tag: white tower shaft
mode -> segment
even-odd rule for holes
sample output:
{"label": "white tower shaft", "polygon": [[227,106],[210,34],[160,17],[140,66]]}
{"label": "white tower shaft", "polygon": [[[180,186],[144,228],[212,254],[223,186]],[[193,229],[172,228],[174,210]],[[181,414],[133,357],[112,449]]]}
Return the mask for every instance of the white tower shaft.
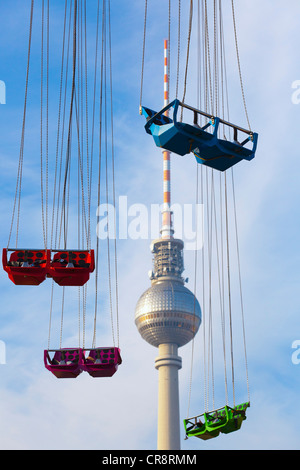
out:
{"label": "white tower shaft", "polygon": [[178,346],[175,344],[168,343],[159,345],[159,355],[155,361],[155,366],[159,373],[158,409],[158,423],[157,446],[157,450],[180,450],[180,426],[179,403],[179,391],[178,370],[182,368],[182,363],[181,359],[178,355]]}

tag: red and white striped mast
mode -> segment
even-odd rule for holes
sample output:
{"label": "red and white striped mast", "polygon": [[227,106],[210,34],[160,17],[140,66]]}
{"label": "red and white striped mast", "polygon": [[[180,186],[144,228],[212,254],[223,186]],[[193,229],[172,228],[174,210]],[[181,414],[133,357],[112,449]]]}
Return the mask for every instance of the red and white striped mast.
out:
{"label": "red and white striped mast", "polygon": [[[201,322],[201,310],[198,302],[194,295],[185,287],[185,281],[182,275],[184,269],[183,252],[184,244],[182,240],[174,238],[174,232],[172,225],[170,170],[170,152],[163,149],[163,167],[164,173],[163,184],[164,202],[162,210],[162,219],[161,238],[152,241],[151,248],[153,255],[153,269],[150,273],[151,286],[140,298],[137,304],[135,314],[135,323],[143,339],[153,346],[158,347],[158,355],[155,360],[155,367],[158,371],[158,397],[157,450],[180,450],[181,443],[180,436],[180,422],[179,371],[182,366],[182,360],[178,353],[178,349],[192,340],[197,332]],[[168,41],[164,40],[164,106],[169,105],[169,84]],[[168,110],[164,114],[168,116]]]}
{"label": "red and white striped mast", "polygon": [[[168,342],[164,338],[158,346],[158,356],[155,361],[155,368],[159,371],[158,388],[158,417],[157,450],[180,450],[180,420],[179,397],[179,381],[178,372],[182,366],[182,362],[181,358],[178,354],[178,341],[174,337],[173,331],[168,337]],[[159,266],[162,271],[158,274],[158,278],[153,278],[152,283],[158,282],[163,286],[166,280],[166,290],[172,284],[172,289],[176,289],[175,285],[182,282],[181,274],[178,276],[181,269],[183,270],[183,260],[181,268],[170,268],[170,260],[176,250],[177,255],[176,260],[182,260],[183,241],[173,239],[174,231],[172,227],[171,194],[171,184],[170,177],[171,173],[170,162],[170,152],[164,149],[163,154],[163,184],[164,202],[162,212],[162,218],[161,239],[153,243],[153,251],[155,260],[154,265]],[[169,75],[168,52],[168,40],[164,40],[164,107],[169,104]],[[175,311],[168,305],[170,315],[176,315]],[[167,110],[164,115],[169,116],[169,110]]]}
{"label": "red and white striped mast", "polygon": [[[168,239],[173,238],[174,231],[172,227],[171,197],[171,185],[170,176],[171,172],[170,163],[170,152],[165,150],[163,152],[163,183],[164,201],[162,213],[162,220],[161,237],[164,239]],[[169,75],[168,52],[168,40],[164,40],[164,107],[169,104]],[[169,109],[165,113],[166,116],[169,116]]]}

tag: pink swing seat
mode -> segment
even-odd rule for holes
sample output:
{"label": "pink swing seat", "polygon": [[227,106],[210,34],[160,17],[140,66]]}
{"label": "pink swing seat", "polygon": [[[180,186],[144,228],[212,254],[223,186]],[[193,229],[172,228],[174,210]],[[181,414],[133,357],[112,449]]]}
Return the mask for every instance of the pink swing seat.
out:
{"label": "pink swing seat", "polygon": [[[50,350],[44,350],[44,359],[45,367],[51,372],[58,378],[76,378],[82,371],[80,366],[82,361],[82,349],[78,348],[73,349],[67,348],[68,349]],[[51,359],[50,352],[55,353]]]}
{"label": "pink swing seat", "polygon": [[120,349],[115,347],[110,347],[108,348],[98,348],[86,350],[87,349],[83,350],[82,361],[82,370],[86,371],[93,377],[110,377],[114,375],[122,361],[120,353]]}

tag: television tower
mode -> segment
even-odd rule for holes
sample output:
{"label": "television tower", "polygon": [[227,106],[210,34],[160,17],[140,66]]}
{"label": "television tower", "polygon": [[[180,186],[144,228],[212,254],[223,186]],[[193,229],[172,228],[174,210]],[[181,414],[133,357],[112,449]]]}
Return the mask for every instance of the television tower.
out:
{"label": "television tower", "polygon": [[[155,360],[155,367],[159,372],[158,385],[158,421],[157,450],[180,450],[180,423],[178,371],[182,366],[182,361],[177,349],[193,339],[197,332],[201,323],[201,309],[198,301],[192,292],[184,286],[185,281],[182,275],[184,269],[183,254],[184,242],[173,237],[174,233],[172,221],[170,175],[170,152],[163,150],[164,187],[163,185],[164,199],[162,218],[161,238],[153,241],[151,245],[151,250],[153,254],[153,269],[150,274],[151,287],[142,294],[137,304],[135,314],[135,323],[142,338],[150,344],[158,348],[158,356]],[[169,99],[168,46],[168,41],[164,40],[164,105],[168,105]]]}

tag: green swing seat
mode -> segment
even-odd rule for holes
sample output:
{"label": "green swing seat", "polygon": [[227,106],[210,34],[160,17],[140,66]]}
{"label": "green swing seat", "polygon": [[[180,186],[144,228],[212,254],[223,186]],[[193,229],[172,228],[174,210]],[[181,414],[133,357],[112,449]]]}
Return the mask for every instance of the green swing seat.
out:
{"label": "green swing seat", "polygon": [[219,409],[210,412],[206,412],[200,415],[190,418],[184,420],[185,431],[187,437],[195,437],[206,440],[219,436],[220,432],[226,434],[239,430],[241,427],[242,423],[246,418],[246,410],[251,404],[247,402],[234,407],[225,406]]}

